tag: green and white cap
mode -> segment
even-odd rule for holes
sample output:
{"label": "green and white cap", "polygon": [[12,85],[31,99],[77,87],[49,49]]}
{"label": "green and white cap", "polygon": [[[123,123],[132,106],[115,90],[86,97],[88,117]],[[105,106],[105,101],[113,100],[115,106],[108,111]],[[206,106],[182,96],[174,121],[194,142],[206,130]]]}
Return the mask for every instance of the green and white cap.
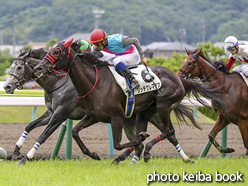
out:
{"label": "green and white cap", "polygon": [[82,51],[86,51],[86,50],[91,48],[91,45],[89,44],[90,43],[85,40],[80,40],[76,43],[80,46],[80,50]]}

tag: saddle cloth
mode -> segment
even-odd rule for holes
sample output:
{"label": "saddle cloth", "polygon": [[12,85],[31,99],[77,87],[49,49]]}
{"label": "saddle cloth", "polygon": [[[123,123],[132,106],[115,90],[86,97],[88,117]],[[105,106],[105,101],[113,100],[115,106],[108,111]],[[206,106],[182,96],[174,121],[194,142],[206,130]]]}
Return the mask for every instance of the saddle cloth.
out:
{"label": "saddle cloth", "polygon": [[[149,74],[147,71],[145,66],[143,65],[138,65],[138,67],[136,68],[130,69],[130,70],[133,74],[136,80],[139,82],[140,86],[139,88],[134,90],[134,95],[140,94],[152,91],[157,90],[161,87],[161,82],[159,78],[153,73],[149,67],[148,66]],[[114,77],[116,81],[122,89],[125,95],[128,95],[127,90],[127,86],[128,86],[125,78],[118,73],[116,71],[114,66],[108,66]]]}
{"label": "saddle cloth", "polygon": [[246,76],[241,72],[239,72],[240,75],[243,79],[247,86],[248,86],[248,81]]}

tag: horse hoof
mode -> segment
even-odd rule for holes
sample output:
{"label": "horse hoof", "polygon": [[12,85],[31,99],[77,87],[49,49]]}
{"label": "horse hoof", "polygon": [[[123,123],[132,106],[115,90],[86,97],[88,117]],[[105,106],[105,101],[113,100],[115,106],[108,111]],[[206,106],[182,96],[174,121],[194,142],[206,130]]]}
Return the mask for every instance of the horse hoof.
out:
{"label": "horse hoof", "polygon": [[151,135],[147,134],[149,133],[143,132],[138,133],[143,136],[145,139]]}
{"label": "horse hoof", "polygon": [[101,159],[98,153],[94,152],[93,153],[93,157],[91,157],[95,160],[101,160]]}
{"label": "horse hoof", "polygon": [[188,159],[189,160],[183,161],[188,164],[191,164],[196,163],[192,160]]}
{"label": "horse hoof", "polygon": [[12,155],[12,159],[14,160],[18,158],[19,157],[21,153],[20,152],[16,153],[18,152],[14,152]]}
{"label": "horse hoof", "polygon": [[145,155],[144,156],[144,160],[147,164],[149,162],[152,157],[150,153],[149,153]]}
{"label": "horse hoof", "polygon": [[119,163],[120,162],[116,159],[112,161],[111,164],[114,165],[118,165]]}
{"label": "horse hoof", "polygon": [[223,153],[231,153],[236,151],[232,148],[225,148],[224,150],[223,148]]}
{"label": "horse hoof", "polygon": [[12,155],[12,159],[14,160],[18,158],[21,153],[20,152],[20,147],[19,147],[16,145],[15,149]]}
{"label": "horse hoof", "polygon": [[25,157],[20,160],[15,164],[17,165],[25,165],[26,162],[28,158],[26,155]]}

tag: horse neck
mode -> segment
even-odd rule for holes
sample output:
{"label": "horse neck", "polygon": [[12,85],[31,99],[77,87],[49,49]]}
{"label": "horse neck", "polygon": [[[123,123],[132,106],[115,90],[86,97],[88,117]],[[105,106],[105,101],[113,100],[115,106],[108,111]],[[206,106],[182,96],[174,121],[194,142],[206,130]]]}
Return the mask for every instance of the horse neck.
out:
{"label": "horse neck", "polygon": [[[96,79],[96,72],[93,66],[91,68],[91,66],[86,64],[87,62],[77,56],[76,58],[75,56],[74,62],[71,68],[70,69],[69,75],[79,96],[82,96],[86,94],[91,90],[95,83]],[[72,50],[71,49],[70,59],[70,63],[72,63],[72,60],[74,56],[76,53]]]}
{"label": "horse neck", "polygon": [[59,77],[55,75],[51,75],[47,77],[42,77],[36,80],[37,83],[47,92],[51,92],[59,87],[63,85],[63,84],[66,80],[69,77]]}
{"label": "horse neck", "polygon": [[[47,92],[51,92],[52,90],[56,89],[56,87],[60,85],[63,80],[62,79],[64,78],[53,75],[51,75],[47,77],[43,77],[36,79],[37,78],[34,74],[34,70],[29,66],[28,65],[26,72],[28,75],[26,79],[24,80],[27,82],[33,79],[35,79],[35,80],[39,85],[40,86]],[[36,66],[37,64],[36,58],[29,58],[29,60],[28,60],[30,65]]]}
{"label": "horse neck", "polygon": [[200,56],[198,64],[202,73],[205,78],[207,77],[206,81],[208,82],[212,82],[216,80],[221,78],[222,80],[222,76],[218,70],[216,72],[216,68],[211,65],[211,64],[201,57]]}

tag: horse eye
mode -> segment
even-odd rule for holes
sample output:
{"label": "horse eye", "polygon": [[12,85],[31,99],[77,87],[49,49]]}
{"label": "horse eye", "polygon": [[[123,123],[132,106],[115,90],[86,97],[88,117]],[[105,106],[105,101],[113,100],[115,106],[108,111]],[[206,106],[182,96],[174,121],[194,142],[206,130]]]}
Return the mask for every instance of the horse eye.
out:
{"label": "horse eye", "polygon": [[188,62],[187,64],[188,66],[192,65],[192,62]]}
{"label": "horse eye", "polygon": [[22,68],[23,67],[19,66],[18,65],[17,70],[21,70]]}
{"label": "horse eye", "polygon": [[59,51],[55,50],[54,53],[55,54],[59,54]]}

